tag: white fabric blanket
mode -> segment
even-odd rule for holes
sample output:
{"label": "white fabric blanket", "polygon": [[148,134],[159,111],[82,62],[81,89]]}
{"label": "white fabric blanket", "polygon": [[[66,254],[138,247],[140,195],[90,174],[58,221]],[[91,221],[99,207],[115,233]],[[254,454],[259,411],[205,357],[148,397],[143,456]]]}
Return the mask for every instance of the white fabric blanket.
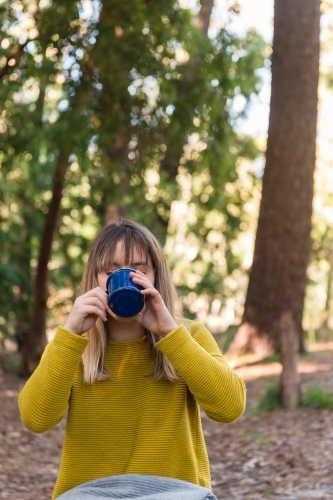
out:
{"label": "white fabric blanket", "polygon": [[149,475],[129,474],[124,474],[102,478],[85,483],[70,490],[57,497],[57,500],[90,500],[113,499],[130,500],[134,499],[141,500],[217,500],[210,490],[194,484],[179,480],[165,477]]}

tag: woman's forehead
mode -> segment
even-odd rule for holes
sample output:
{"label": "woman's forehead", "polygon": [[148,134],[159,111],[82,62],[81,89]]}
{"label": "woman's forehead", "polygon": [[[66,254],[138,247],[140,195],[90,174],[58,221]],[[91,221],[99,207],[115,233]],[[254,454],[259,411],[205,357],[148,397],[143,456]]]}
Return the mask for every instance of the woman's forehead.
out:
{"label": "woman's forehead", "polygon": [[122,260],[127,257],[126,256],[126,252],[127,253],[130,259],[138,259],[147,258],[147,252],[136,243],[131,243],[129,247],[127,249],[125,246],[125,242],[121,240],[116,243],[116,244],[112,257],[117,260]]}
{"label": "woman's forehead", "polygon": [[110,256],[113,261],[117,263],[125,263],[148,262],[150,259],[147,249],[144,249],[136,243],[133,243],[126,249],[124,241],[119,240],[116,244],[114,250]]}

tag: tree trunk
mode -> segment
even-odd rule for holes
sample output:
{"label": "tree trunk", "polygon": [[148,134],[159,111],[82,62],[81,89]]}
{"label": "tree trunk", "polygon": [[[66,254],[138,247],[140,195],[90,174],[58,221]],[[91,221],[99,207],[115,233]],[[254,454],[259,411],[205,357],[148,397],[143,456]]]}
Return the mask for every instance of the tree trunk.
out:
{"label": "tree trunk", "polygon": [[211,15],[214,4],[214,0],[202,0],[201,3],[201,7],[198,16],[198,21],[199,27],[202,31],[203,33],[207,35],[209,27]]}
{"label": "tree trunk", "polygon": [[118,221],[125,217],[126,213],[124,208],[117,204],[109,204],[106,210],[106,214],[105,218],[106,224],[109,224],[115,221]]}
{"label": "tree trunk", "polygon": [[320,0],[275,0],[273,53],[272,60],[272,82],[266,163],[263,179],[262,197],[253,260],[242,323],[230,348],[233,354],[254,352],[260,355],[279,350],[280,344],[281,319],[284,313],[290,312],[300,340],[303,336],[302,319],[306,282],[306,273],[310,251],[310,238],[316,139],[317,95],[319,63]]}
{"label": "tree trunk", "polygon": [[46,344],[46,337],[45,333],[46,329],[48,289],[48,265],[51,255],[53,237],[57,223],[64,185],[66,171],[68,163],[68,156],[64,150],[60,150],[56,169],[54,175],[52,196],[45,222],[41,242],[34,288],[34,295],[32,317],[30,327],[23,340],[22,351],[22,363],[21,368],[23,374],[31,374],[39,363],[40,357]]}
{"label": "tree trunk", "polygon": [[327,278],[326,293],[326,297],[325,306],[321,314],[321,323],[319,327],[315,333],[316,337],[320,340],[326,342],[330,341],[332,334],[332,329],[329,324],[331,316],[331,300],[333,280],[333,248],[331,242],[331,249],[328,258],[329,268]]}
{"label": "tree trunk", "polygon": [[297,370],[299,345],[298,332],[292,316],[291,311],[282,315],[280,324],[281,338],[281,361],[283,369],[281,377],[281,401],[284,408],[289,409],[293,409],[297,408],[300,402],[300,378]]}
{"label": "tree trunk", "polygon": [[330,251],[328,262],[329,260],[329,268],[327,280],[326,295],[326,300],[324,309],[323,314],[323,318],[321,328],[325,328],[328,329],[328,325],[330,317],[331,309],[331,295],[333,280],[333,245]]}

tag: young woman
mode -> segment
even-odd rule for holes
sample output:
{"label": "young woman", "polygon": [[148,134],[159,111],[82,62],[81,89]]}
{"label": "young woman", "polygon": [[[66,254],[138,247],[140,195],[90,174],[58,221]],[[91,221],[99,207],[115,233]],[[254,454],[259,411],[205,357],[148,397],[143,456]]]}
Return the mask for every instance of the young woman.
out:
{"label": "young woman", "polygon": [[[22,421],[33,432],[43,432],[58,424],[67,411],[67,426],[59,474],[52,498],[75,498],[63,494],[76,487],[101,478],[137,479],[156,478],[170,478],[210,490],[210,472],[200,419],[200,406],[211,419],[226,423],[236,421],[244,412],[246,390],[243,382],[228,366],[211,334],[201,323],[181,319],[177,311],[177,298],[165,257],[159,243],[149,230],[133,221],[123,220],[104,227],[92,244],[80,291],[64,326],[59,328],[53,340],[46,349],[39,365],[20,394],[19,403]],[[119,318],[109,309],[105,283],[111,272],[124,267],[132,267],[131,277],[134,283],[141,286],[145,302],[143,310],[132,318]]]}

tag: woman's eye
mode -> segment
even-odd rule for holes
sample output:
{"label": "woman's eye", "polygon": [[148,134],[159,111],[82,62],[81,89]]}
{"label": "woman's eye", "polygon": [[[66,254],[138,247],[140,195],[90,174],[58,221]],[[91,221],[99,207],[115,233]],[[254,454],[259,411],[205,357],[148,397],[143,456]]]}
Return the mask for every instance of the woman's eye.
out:
{"label": "woman's eye", "polygon": [[109,268],[106,270],[104,270],[104,273],[108,276],[112,274],[112,273],[118,269],[119,268],[115,267],[113,268]]}
{"label": "woman's eye", "polygon": [[147,266],[143,265],[139,265],[135,267],[135,270],[137,270],[144,274],[147,274]]}

